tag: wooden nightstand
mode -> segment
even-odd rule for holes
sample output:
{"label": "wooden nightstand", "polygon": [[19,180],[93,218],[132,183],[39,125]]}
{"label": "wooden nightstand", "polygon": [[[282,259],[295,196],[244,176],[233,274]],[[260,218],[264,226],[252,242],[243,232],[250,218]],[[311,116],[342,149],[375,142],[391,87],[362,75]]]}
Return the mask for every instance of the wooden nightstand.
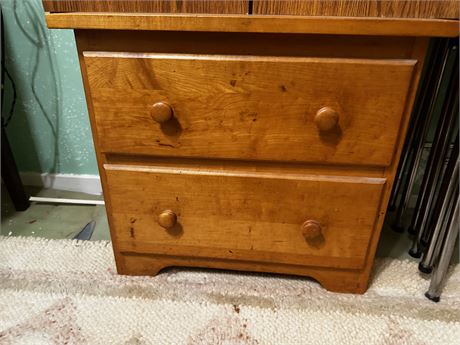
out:
{"label": "wooden nightstand", "polygon": [[[105,1],[82,8],[78,1],[44,1],[46,11],[74,10],[80,13],[48,13],[47,18],[49,28],[74,28],[117,264],[120,274],[153,275],[166,266],[193,266],[306,275],[315,279],[331,291],[363,293],[367,287],[376,249],[430,36],[458,36],[458,22],[454,20],[395,19],[285,16],[287,9],[275,2],[254,1],[252,10],[271,15],[246,15],[246,1],[216,2],[184,2],[180,10],[207,14],[152,14],[144,12],[179,10],[158,2]],[[121,2],[124,11],[141,13],[86,13],[82,11],[120,11]]]}

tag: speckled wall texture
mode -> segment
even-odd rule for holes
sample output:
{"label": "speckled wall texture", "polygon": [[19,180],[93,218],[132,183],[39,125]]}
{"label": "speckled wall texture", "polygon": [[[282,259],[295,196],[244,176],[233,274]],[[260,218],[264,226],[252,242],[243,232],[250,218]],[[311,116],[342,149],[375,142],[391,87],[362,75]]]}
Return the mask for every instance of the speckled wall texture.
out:
{"label": "speckled wall texture", "polygon": [[[69,30],[47,30],[44,18],[44,12],[40,0],[0,0],[4,18],[4,28],[6,57],[5,61],[6,67],[16,87],[17,99],[12,118],[6,130],[20,171],[80,174],[98,174],[98,172],[81,78],[73,31]],[[7,78],[4,105],[4,116],[10,112],[13,99],[12,83]]]}

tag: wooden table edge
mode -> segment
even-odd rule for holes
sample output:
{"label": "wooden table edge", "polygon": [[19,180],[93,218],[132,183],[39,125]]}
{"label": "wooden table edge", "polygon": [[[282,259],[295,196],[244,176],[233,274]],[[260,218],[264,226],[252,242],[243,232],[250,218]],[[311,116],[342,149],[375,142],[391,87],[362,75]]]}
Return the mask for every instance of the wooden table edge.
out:
{"label": "wooden table edge", "polygon": [[54,29],[98,29],[121,30],[172,31],[223,32],[276,33],[311,34],[367,35],[374,36],[400,36],[423,37],[459,37],[459,21],[443,19],[386,18],[354,17],[315,17],[293,16],[241,15],[215,15],[189,14],[185,15],[169,14],[125,13],[78,12],[72,13],[52,13],[46,12],[46,19],[48,27]]}

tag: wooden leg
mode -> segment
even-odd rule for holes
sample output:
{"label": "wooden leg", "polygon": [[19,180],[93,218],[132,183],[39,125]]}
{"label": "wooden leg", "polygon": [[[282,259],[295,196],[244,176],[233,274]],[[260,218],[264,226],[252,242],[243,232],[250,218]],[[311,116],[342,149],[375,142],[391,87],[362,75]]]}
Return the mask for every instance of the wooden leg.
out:
{"label": "wooden leg", "polygon": [[163,268],[170,266],[160,258],[153,255],[126,255],[120,254],[122,266],[121,264],[117,269],[119,274],[127,275],[144,276],[154,276],[158,274]]}
{"label": "wooden leg", "polygon": [[22,184],[12,152],[5,132],[4,127],[2,127],[1,138],[1,173],[3,181],[13,203],[16,211],[22,211],[26,210],[30,206],[29,202],[28,197],[26,193]]}
{"label": "wooden leg", "polygon": [[326,271],[321,271],[319,269],[317,273],[316,271],[317,278],[314,278],[327,290],[333,292],[342,293],[346,293],[361,294],[365,293],[368,287],[368,281],[369,277],[362,272],[350,271],[345,271],[331,270],[330,272]]}

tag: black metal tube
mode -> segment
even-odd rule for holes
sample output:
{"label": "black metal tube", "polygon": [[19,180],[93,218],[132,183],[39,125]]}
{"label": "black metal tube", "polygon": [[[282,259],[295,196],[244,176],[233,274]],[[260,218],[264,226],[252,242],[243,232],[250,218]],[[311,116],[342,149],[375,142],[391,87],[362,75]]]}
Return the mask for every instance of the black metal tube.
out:
{"label": "black metal tube", "polygon": [[458,65],[454,65],[456,66],[448,91],[447,101],[444,104],[441,118],[436,131],[435,140],[428,159],[427,165],[421,187],[416,209],[411,222],[411,227],[416,234],[414,241],[409,253],[412,257],[420,257],[422,253],[422,249],[421,240],[426,229],[426,225],[432,211],[432,206],[436,190],[438,186],[440,176],[444,165],[444,161],[451,136],[450,137],[451,130],[457,120],[459,96],[458,95]]}
{"label": "black metal tube", "polygon": [[452,195],[455,189],[455,183],[458,179],[459,139],[458,132],[457,134],[453,150],[450,157],[449,162],[442,180],[442,183],[439,192],[439,196],[436,203],[432,221],[429,226],[432,235],[429,241],[428,246],[419,265],[419,270],[425,273],[431,273],[436,256],[435,255],[435,249],[436,245],[442,238],[442,229],[445,217],[448,212],[449,204]]}
{"label": "black metal tube", "polygon": [[441,58],[438,52],[442,43],[440,39],[432,39],[430,45],[427,55],[427,58],[422,76],[422,81],[420,85],[427,85],[427,87],[421,87],[419,88],[411,119],[400,162],[392,191],[388,208],[391,211],[396,209],[397,200],[401,190],[404,185],[404,179],[405,175],[408,170],[408,166],[413,158],[412,149],[416,144],[419,139],[420,128],[425,120],[422,106],[430,95],[431,90],[430,86],[434,84],[434,80],[439,69],[439,62],[436,61]]}
{"label": "black metal tube", "polygon": [[8,192],[16,210],[17,211],[22,211],[26,210],[29,206],[29,202],[28,197],[25,191],[19,175],[18,171],[8,139],[5,131],[2,125],[1,132],[1,173],[4,184]]}
{"label": "black metal tube", "polygon": [[[448,228],[442,252],[432,277],[429,288],[425,295],[429,299],[436,302],[439,302],[443,281],[446,275],[450,261],[451,260],[456,240],[459,235],[459,218],[460,200],[459,200],[458,191],[451,203],[454,205],[453,210],[449,216],[449,221]],[[457,180],[457,186],[459,181]]]}
{"label": "black metal tube", "polygon": [[392,227],[397,231],[402,231],[404,225],[403,220],[408,208],[410,199],[414,186],[424,147],[424,141],[429,130],[434,108],[435,102],[440,90],[443,75],[448,61],[450,41],[446,40],[443,45],[440,51],[438,61],[440,66],[437,73],[433,75],[432,84],[427,85],[427,94],[431,96],[424,99],[425,103],[421,105],[421,110],[424,114],[424,121],[421,120],[420,127],[416,132],[416,136],[414,139],[414,145],[412,149],[413,156],[407,169],[410,172],[401,194],[401,201],[397,209],[395,219]]}

